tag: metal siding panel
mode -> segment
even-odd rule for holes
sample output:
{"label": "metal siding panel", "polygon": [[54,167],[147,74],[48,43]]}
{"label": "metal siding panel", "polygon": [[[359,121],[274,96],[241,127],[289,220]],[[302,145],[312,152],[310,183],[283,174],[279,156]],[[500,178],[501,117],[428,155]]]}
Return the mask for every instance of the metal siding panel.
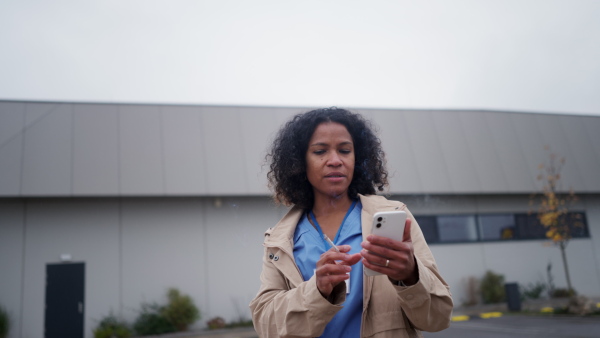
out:
{"label": "metal siding panel", "polygon": [[[250,319],[250,313],[247,305],[255,295],[260,286],[261,257],[264,249],[261,245],[256,245],[264,240],[264,230],[275,225],[279,219],[283,208],[275,208],[269,198],[255,198],[231,197],[222,199],[221,207],[217,208],[213,205],[207,205],[205,216],[207,226],[205,231],[206,263],[205,275],[208,282],[208,318],[215,316],[224,316],[226,321],[235,320],[241,316]],[[239,276],[255,276],[250,278],[245,278],[243,283],[239,283]],[[232,262],[236,262],[236,269],[225,268]],[[226,248],[237,248],[232,250]]]}
{"label": "metal siding panel", "polygon": [[408,112],[404,115],[406,120],[409,139],[409,143],[413,146],[415,158],[415,164],[420,175],[423,186],[422,193],[452,193],[448,171],[441,149],[439,140],[434,127],[434,123],[430,111],[416,111],[414,112]]}
{"label": "metal siding panel", "polygon": [[[583,117],[579,117],[584,127],[585,132],[585,136],[587,137],[589,144],[592,153],[588,155],[595,159],[595,163],[594,168],[600,167],[600,117],[585,117],[581,116]],[[588,189],[596,192],[600,191],[600,180],[597,173],[600,171],[594,171],[587,179],[594,183],[589,186],[594,188]],[[579,136],[578,136],[583,138],[583,135]],[[595,154],[595,156],[591,154]]]}
{"label": "metal siding panel", "polygon": [[23,133],[24,121],[25,103],[0,102],[0,149],[6,143]]}
{"label": "metal siding panel", "polygon": [[471,213],[477,205],[477,199],[475,195],[465,194],[453,194],[449,196],[429,195],[395,196],[392,197],[405,203],[409,206],[411,212],[416,215],[417,222],[420,215],[441,215],[460,214]]}
{"label": "metal siding panel", "polygon": [[26,128],[30,128],[51,113],[60,107],[67,104],[61,103],[25,103],[25,120]]}
{"label": "metal siding panel", "polygon": [[528,171],[521,173],[528,175],[535,183],[533,190],[534,191],[538,190],[540,185],[536,178],[539,173],[539,165],[546,159],[544,152],[545,141],[536,116],[532,114],[520,114],[510,113],[509,116],[516,131],[516,135],[520,145],[526,155],[524,160]]}
{"label": "metal siding panel", "polygon": [[162,106],[161,110],[163,125],[163,134],[165,165],[165,189],[167,194],[179,194],[183,195],[202,194],[207,192],[205,158],[205,146],[202,134],[200,108],[192,106]]}
{"label": "metal siding panel", "polygon": [[268,166],[263,166],[269,143],[275,136],[279,126],[277,116],[279,113],[276,108],[240,108],[240,114],[242,129],[242,140],[241,145],[243,149],[244,158],[246,169],[245,178],[247,182],[249,193],[262,194],[268,193],[267,182],[266,176],[268,171]]}
{"label": "metal siding panel", "polygon": [[22,306],[21,299],[23,283],[22,278],[24,239],[24,230],[25,216],[24,218],[25,202],[22,200],[0,200],[0,269],[3,273],[0,273],[0,298],[2,306],[10,313],[11,321],[15,324],[11,330],[13,337],[21,337],[20,328],[16,323],[21,323]]}
{"label": "metal siding panel", "polygon": [[377,111],[373,110],[369,111],[360,111],[367,117],[368,115],[372,116],[372,121],[380,130],[378,134],[381,140],[383,148],[386,154],[389,176],[390,191],[393,193],[414,193],[422,191],[423,187],[420,174],[415,165],[414,145],[411,142],[408,132],[409,127],[405,119],[405,112],[401,111]]}
{"label": "metal siding panel", "polygon": [[119,171],[118,116],[117,107],[113,105],[74,104],[73,167],[73,194],[78,195],[119,195]]}
{"label": "metal siding panel", "polygon": [[309,111],[309,109],[297,108],[276,108],[276,112],[277,112],[276,116],[277,128],[273,131],[273,135],[277,134],[276,133],[279,129],[281,127],[287,122],[293,118],[297,114]]}
{"label": "metal siding panel", "polygon": [[[541,134],[541,138],[544,146],[549,146],[551,151],[561,157],[565,158],[565,164],[562,169],[559,189],[564,190],[574,189],[579,190],[586,188],[581,178],[581,171],[576,161],[570,158],[573,151],[570,146],[564,130],[561,125],[560,115],[537,115],[535,120],[537,121]],[[539,164],[548,162],[549,153],[542,148],[538,150],[543,155]],[[537,181],[540,189],[544,182]]]}
{"label": "metal siding panel", "polygon": [[246,172],[247,170],[242,149],[241,122],[239,111],[237,107],[207,107],[202,109],[202,121],[203,139],[205,144],[209,145],[206,150],[207,179],[207,193],[210,195],[237,195],[247,193],[248,189]]}
{"label": "metal siding panel", "polygon": [[458,117],[462,124],[466,145],[472,160],[472,165],[476,173],[479,180],[480,188],[479,192],[490,193],[488,192],[508,191],[508,182],[497,153],[497,146],[494,142],[484,113],[480,112],[459,112]]}
{"label": "metal siding panel", "polygon": [[120,169],[120,187],[122,195],[164,195],[163,159],[161,145],[161,126],[158,106],[147,106],[119,105]]}
{"label": "metal siding panel", "polygon": [[31,196],[42,195],[56,195],[63,196],[72,194],[72,106],[67,104],[56,105],[42,104],[27,104],[26,116],[27,125],[25,133],[22,186],[22,194]]}
{"label": "metal siding panel", "polygon": [[469,149],[465,136],[465,129],[476,128],[481,128],[481,126],[476,124],[474,120],[461,121],[459,113],[449,112],[433,112],[433,120],[439,140],[442,154],[448,173],[451,187],[453,192],[457,193],[474,192],[479,192],[483,190],[480,181],[480,174],[475,170],[474,159]]}
{"label": "metal siding panel", "polygon": [[491,133],[496,152],[503,172],[506,178],[508,183],[506,187],[499,186],[495,188],[495,192],[508,192],[512,193],[529,192],[536,190],[536,183],[534,171],[529,166],[526,159],[528,153],[522,148],[518,133],[511,117],[512,114],[504,113],[485,113],[485,118],[489,129]]}
{"label": "metal siding panel", "polygon": [[579,118],[581,118],[585,127],[587,133],[587,137],[591,140],[591,144],[595,151],[596,155],[600,158],[600,117],[583,117],[583,116]]}
{"label": "metal siding panel", "polygon": [[21,168],[22,164],[23,148],[22,146],[23,142],[23,138],[22,134],[20,134],[8,141],[0,147],[0,196],[16,196],[20,195],[21,176],[22,172]]}
{"label": "metal siding panel", "polygon": [[[205,319],[208,293],[214,292],[206,287],[207,276],[205,272],[207,245],[212,239],[206,236],[204,202],[197,199],[147,198],[131,198],[122,201],[121,221],[122,225],[122,283],[123,297],[122,302],[124,309],[137,308],[144,301],[164,299],[168,287],[177,287],[182,292],[191,296],[197,306],[201,308],[203,317]],[[241,252],[221,242],[218,252]],[[221,268],[230,263],[219,260],[218,253],[216,259]],[[228,223],[221,220],[214,227],[222,226]],[[229,300],[228,295],[222,299]]]}
{"label": "metal siding panel", "polygon": [[[596,152],[593,146],[593,142],[586,131],[585,120],[580,117],[574,117],[560,116],[559,120],[570,150],[568,154],[564,154],[567,164],[573,162],[579,170],[581,182],[584,185],[580,188],[572,187],[578,191],[589,191],[591,192],[600,190],[600,179],[597,178],[598,173],[600,173],[600,153]],[[600,131],[600,118],[596,118],[597,130]],[[592,120],[588,122],[593,124]]]}
{"label": "metal siding panel", "polygon": [[106,199],[31,199],[27,204],[25,282],[24,317],[31,321],[32,325],[25,325],[24,337],[43,337],[44,309],[40,304],[44,304],[45,277],[43,266],[49,263],[60,263],[60,254],[70,254],[74,262],[85,262],[89,268],[86,272],[86,295],[85,322],[86,332],[91,332],[91,328],[97,324],[96,318],[99,318],[110,310],[118,310],[119,271],[119,214],[118,201]]}
{"label": "metal siding panel", "polygon": [[20,103],[0,102],[0,196],[19,196],[21,188],[20,185],[21,181],[23,148],[24,113],[25,109],[25,103]]}

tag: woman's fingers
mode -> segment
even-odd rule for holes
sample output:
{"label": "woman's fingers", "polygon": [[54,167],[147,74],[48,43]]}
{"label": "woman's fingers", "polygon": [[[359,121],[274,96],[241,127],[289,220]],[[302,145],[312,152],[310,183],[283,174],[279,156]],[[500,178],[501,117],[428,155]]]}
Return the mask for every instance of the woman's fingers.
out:
{"label": "woman's fingers", "polygon": [[348,265],[329,262],[319,265],[318,263],[316,273],[317,287],[322,295],[327,298],[331,293],[334,287],[338,284],[349,278],[348,272],[351,272],[351,267]]}
{"label": "woman's fingers", "polygon": [[351,266],[357,263],[362,257],[359,252],[351,255],[344,253],[350,251],[350,246],[339,246],[338,249],[342,252],[338,253],[332,249],[321,255],[321,257],[317,263],[316,275],[317,281],[317,286],[319,290],[324,297],[328,297],[335,286],[349,278],[348,273],[352,270]]}
{"label": "woman's fingers", "polygon": [[[405,236],[406,241],[401,242],[393,240],[389,238],[373,235],[369,235],[366,240],[362,244],[363,249],[360,253],[363,258],[363,265],[368,268],[377,272],[385,274],[395,280],[403,280],[414,275],[415,269],[415,264],[412,243],[410,240],[409,232]],[[410,223],[407,224],[410,230]]]}
{"label": "woman's fingers", "polygon": [[360,253],[355,253],[357,254],[347,255],[344,260],[340,262],[340,264],[351,265],[353,265],[357,263],[361,260],[362,256]]}

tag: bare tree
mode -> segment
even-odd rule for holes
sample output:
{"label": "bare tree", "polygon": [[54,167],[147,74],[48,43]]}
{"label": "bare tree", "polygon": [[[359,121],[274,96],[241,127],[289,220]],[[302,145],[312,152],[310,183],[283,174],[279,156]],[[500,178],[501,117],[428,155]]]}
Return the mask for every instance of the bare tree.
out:
{"label": "bare tree", "polygon": [[572,228],[582,225],[579,214],[568,213],[570,209],[577,200],[577,197],[571,189],[568,193],[561,193],[560,186],[561,172],[565,162],[565,158],[559,156],[547,146],[543,148],[550,154],[546,162],[539,165],[539,174],[537,178],[543,185],[541,194],[534,195],[530,201],[530,205],[537,205],[537,216],[539,221],[546,228],[546,237],[553,241],[554,244],[560,248],[569,294],[573,292],[566,254],[566,248],[572,236]]}

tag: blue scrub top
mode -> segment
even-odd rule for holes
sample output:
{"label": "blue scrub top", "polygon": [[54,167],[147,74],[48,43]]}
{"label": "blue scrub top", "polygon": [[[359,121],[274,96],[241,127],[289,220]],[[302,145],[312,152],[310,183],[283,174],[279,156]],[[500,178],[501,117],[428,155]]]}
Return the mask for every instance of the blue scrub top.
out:
{"label": "blue scrub top", "polygon": [[[360,337],[363,301],[363,266],[361,260],[357,264],[353,265],[350,274],[350,289],[342,308],[333,318],[326,327],[322,337]],[[305,281],[309,280],[314,274],[316,263],[324,252],[330,249],[329,245],[323,240],[315,227],[309,221],[306,212],[295,229],[294,238],[294,258]],[[335,245],[351,245],[350,255],[361,251],[362,234],[361,221],[362,204],[358,202],[346,217],[336,237],[333,241]]]}

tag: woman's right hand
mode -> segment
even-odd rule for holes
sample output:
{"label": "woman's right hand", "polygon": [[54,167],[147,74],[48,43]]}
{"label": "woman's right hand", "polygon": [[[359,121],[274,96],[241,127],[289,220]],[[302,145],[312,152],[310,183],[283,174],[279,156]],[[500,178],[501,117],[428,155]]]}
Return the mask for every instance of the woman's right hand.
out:
{"label": "woman's right hand", "polygon": [[349,278],[348,272],[351,272],[351,266],[357,263],[362,257],[359,252],[351,255],[346,253],[352,248],[348,245],[337,246],[341,253],[336,252],[333,248],[322,254],[316,265],[316,279],[317,287],[323,297],[328,298],[335,287],[335,286]]}

